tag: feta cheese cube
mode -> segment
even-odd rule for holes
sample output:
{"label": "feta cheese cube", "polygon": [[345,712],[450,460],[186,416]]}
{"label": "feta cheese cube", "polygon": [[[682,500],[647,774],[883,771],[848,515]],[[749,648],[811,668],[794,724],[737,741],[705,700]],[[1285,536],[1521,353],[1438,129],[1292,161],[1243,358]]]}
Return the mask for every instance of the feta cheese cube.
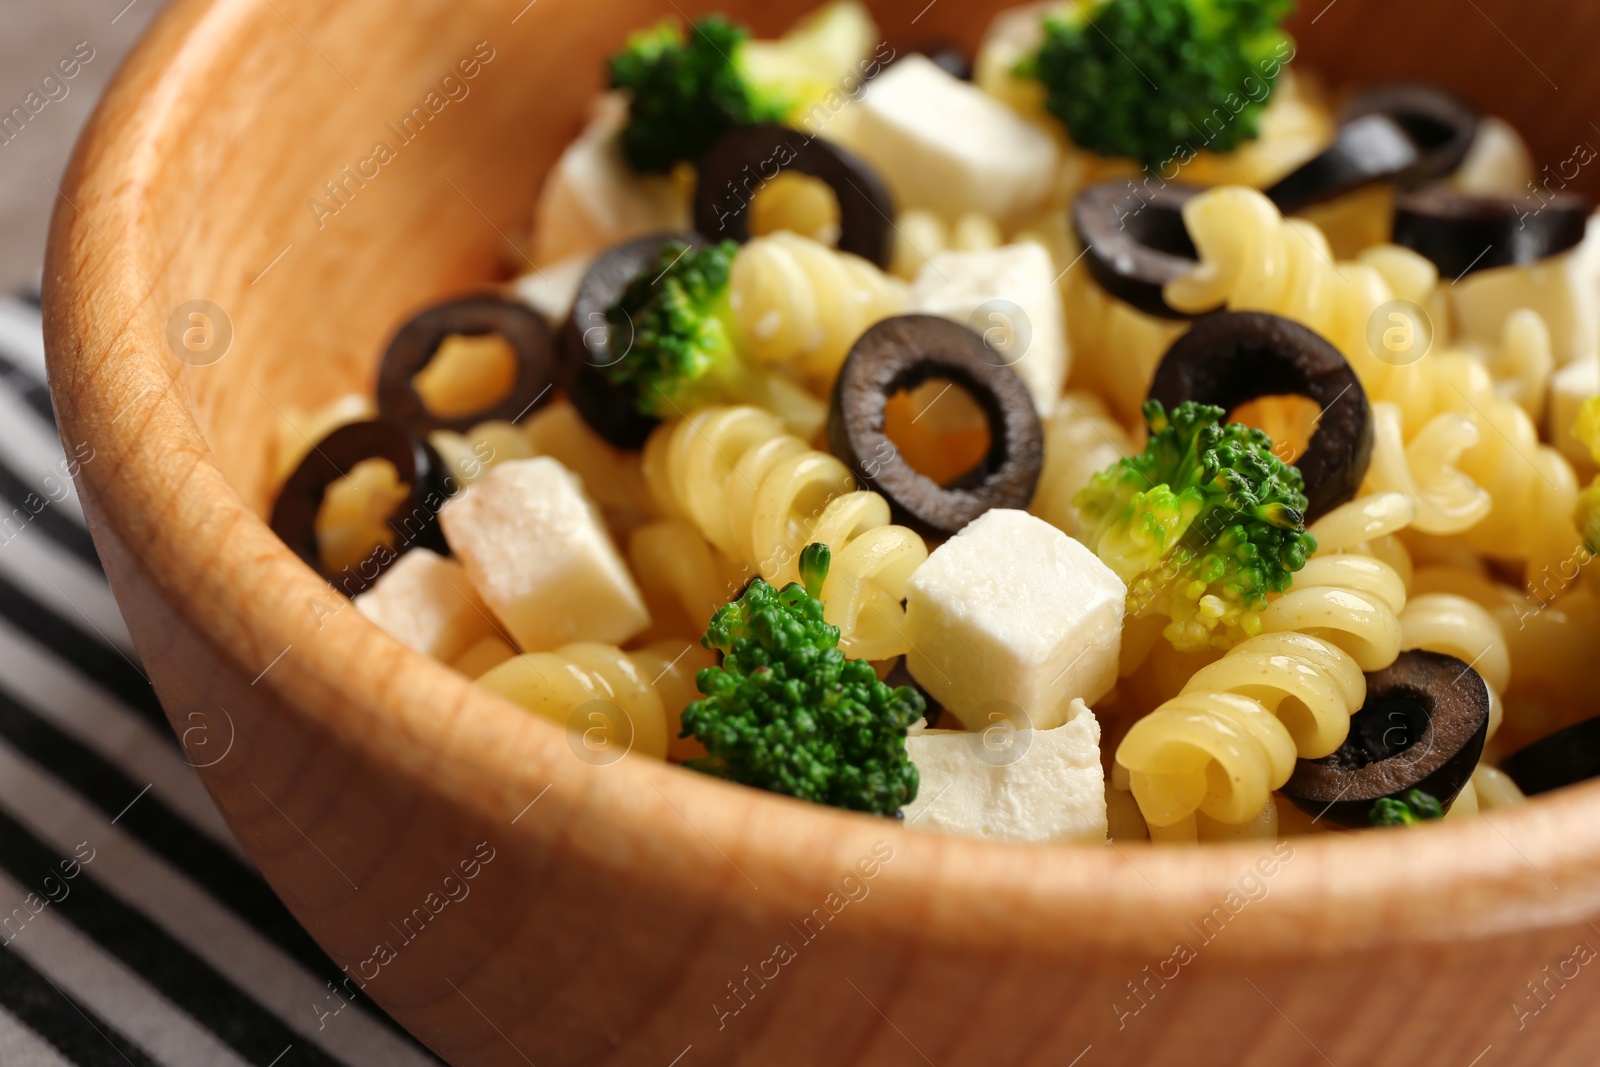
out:
{"label": "feta cheese cube", "polygon": [[422,548],[415,548],[401,556],[370,589],[357,596],[353,602],[359,611],[402,643],[419,652],[447,663],[493,631],[493,624],[465,569],[459,563]]}
{"label": "feta cheese cube", "polygon": [[593,259],[589,253],[579,253],[522,274],[511,282],[511,289],[516,297],[539,313],[553,329],[559,329],[569,314],[578,289]]}
{"label": "feta cheese cube", "polygon": [[874,80],[852,110],[852,121],[839,127],[837,137],[876,169],[888,185],[900,210],[924,208],[952,220],[968,212],[982,212],[1003,221],[1014,219],[1038,205],[1052,189],[1059,166],[1059,152],[1051,136],[975,86],[955,78],[923,56],[908,53]]}
{"label": "feta cheese cube", "polygon": [[1073,701],[1066,724],[1043,730],[1010,727],[1003,739],[966,731],[927,730],[907,738],[907,750],[921,777],[917,799],[904,810],[907,827],[999,840],[1028,842],[1105,841],[1108,828],[1106,792],[1099,750],[1100,727],[1093,713],[1080,701]]}
{"label": "feta cheese cube", "polygon": [[983,251],[942,252],[934,255],[920,272],[913,286],[912,309],[966,324],[989,340],[997,361],[1011,365],[1028,388],[1041,417],[1048,417],[1060,398],[1070,363],[1061,296],[1055,281],[1056,272],[1049,252],[1041,245],[1030,241]]}
{"label": "feta cheese cube", "polygon": [[1600,394],[1600,352],[1588,357],[1574,360],[1552,376],[1548,420],[1550,441],[1573,465],[1580,477],[1585,479],[1597,469],[1588,447],[1573,435],[1579,411],[1585,401]]}
{"label": "feta cheese cube", "polygon": [[[1467,275],[1449,289],[1455,319],[1464,341],[1493,347],[1502,339],[1507,319],[1521,307],[1540,313],[1550,331],[1553,356],[1558,367],[1600,350],[1600,231],[1600,225],[1591,219],[1585,240],[1569,252],[1530,265],[1495,268]],[[1536,200],[1528,210],[1536,210]]]}
{"label": "feta cheese cube", "polygon": [[1073,699],[1092,701],[1107,693],[1117,680],[1126,585],[1087,547],[1038,518],[1018,510],[996,509],[985,513],[940,547],[912,574],[907,593],[906,631],[911,647],[905,661],[916,682],[971,729],[983,729],[997,714],[1040,730],[1066,722]]}
{"label": "feta cheese cube", "polygon": [[591,255],[629,238],[656,231],[689,229],[688,192],[670,176],[641,175],[634,172],[621,153],[619,134],[627,122],[627,102],[621,94],[611,93],[599,98],[588,126],[561,156],[547,176],[536,207],[533,236],[536,262],[542,265],[580,254]]}
{"label": "feta cheese cube", "polygon": [[539,457],[502,463],[443,507],[439,517],[447,540],[482,598],[524,652],[549,650],[570,643],[587,641],[620,644],[645,629],[650,621],[641,594],[578,477],[552,458]]}

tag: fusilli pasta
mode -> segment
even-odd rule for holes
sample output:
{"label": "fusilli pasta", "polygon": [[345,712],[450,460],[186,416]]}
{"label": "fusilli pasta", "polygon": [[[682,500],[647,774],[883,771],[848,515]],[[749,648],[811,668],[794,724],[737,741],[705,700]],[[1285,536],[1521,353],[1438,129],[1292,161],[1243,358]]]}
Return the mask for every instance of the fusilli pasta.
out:
{"label": "fusilli pasta", "polygon": [[787,366],[818,386],[828,386],[854,343],[871,324],[901,311],[909,301],[905,282],[881,271],[868,261],[792,233],[780,232],[751,240],[739,250],[732,268],[729,293],[747,350],[758,362]]}
{"label": "fusilli pasta", "polygon": [[1123,426],[1111,417],[1103,402],[1093,394],[1075,391],[1064,395],[1044,424],[1045,455],[1042,473],[1029,511],[1074,537],[1078,531],[1078,511],[1072,500],[1095,474],[1135,451],[1134,442]]}
{"label": "fusilli pasta", "polygon": [[913,209],[901,214],[896,223],[895,247],[891,263],[891,272],[906,281],[913,281],[935,254],[946,251],[988,251],[999,247],[1006,242],[1001,228],[992,218],[977,212],[961,216],[950,226],[936,215],[925,210]]}
{"label": "fusilli pasta", "polygon": [[856,489],[850,471],[837,459],[784,432],[777,417],[754,407],[709,408],[685,420],[661,426],[645,445],[644,474],[651,493],[664,515],[686,520],[727,558],[752,568],[768,582],[780,586],[798,578],[798,554],[807,543],[823,542],[832,549],[832,562],[822,593],[828,621],[841,629],[841,646],[849,656],[878,660],[905,653],[903,600],[911,572],[927,558],[928,550],[920,535],[891,523],[888,503],[877,493]]}
{"label": "fusilli pasta", "polygon": [[[1405,443],[1425,442],[1406,472],[1396,463],[1391,434],[1379,488],[1402,488],[1410,475],[1425,471],[1434,481],[1427,487],[1414,486],[1429,525],[1458,524],[1471,508],[1450,517],[1439,510],[1431,491],[1449,489],[1443,498],[1466,507],[1471,496],[1446,471],[1445,459],[1466,441],[1459,421],[1433,424],[1439,414],[1454,413],[1472,420],[1479,440],[1463,448],[1454,467],[1489,495],[1489,513],[1460,532],[1469,548],[1495,557],[1528,562],[1535,570],[1569,555],[1579,540],[1571,519],[1578,487],[1570,464],[1556,450],[1540,444],[1536,424],[1516,401],[1501,395],[1489,370],[1469,353],[1441,351],[1404,366],[1378,359],[1367,340],[1372,315],[1394,298],[1437,307],[1437,276],[1432,266],[1411,253],[1390,246],[1368,251],[1358,261],[1335,264],[1322,232],[1302,219],[1284,219],[1262,194],[1245,188],[1217,188],[1195,197],[1185,206],[1184,217],[1201,259],[1199,268],[1167,285],[1166,297],[1174,306],[1197,312],[1224,305],[1234,310],[1265,310],[1298,320],[1323,334],[1346,355],[1373,401],[1389,401],[1399,409]],[[1524,317],[1508,328],[1504,359],[1524,364],[1523,377],[1536,378],[1541,329]],[[1515,394],[1529,387],[1519,379]]]}
{"label": "fusilli pasta", "polygon": [[1263,816],[1271,794],[1288,780],[1296,758],[1325,756],[1345,741],[1349,718],[1365,702],[1365,671],[1380,670],[1395,661],[1403,636],[1398,614],[1405,606],[1405,585],[1392,567],[1363,551],[1368,544],[1394,534],[1414,517],[1410,501],[1397,493],[1351,501],[1314,525],[1320,551],[1296,577],[1290,591],[1272,600],[1263,616],[1264,633],[1239,644],[1220,659],[1197,670],[1179,695],[1133,724],[1116,753],[1117,763],[1128,768],[1132,790],[1155,839],[1196,839],[1196,812],[1216,822],[1238,825]]}
{"label": "fusilli pasta", "polygon": [[663,760],[668,754],[667,712],[662,693],[651,682],[660,675],[656,654],[627,653],[613,646],[579,642],[553,651],[520,655],[493,668],[478,679],[479,684],[556,723],[584,733],[584,744],[599,753],[613,746]]}

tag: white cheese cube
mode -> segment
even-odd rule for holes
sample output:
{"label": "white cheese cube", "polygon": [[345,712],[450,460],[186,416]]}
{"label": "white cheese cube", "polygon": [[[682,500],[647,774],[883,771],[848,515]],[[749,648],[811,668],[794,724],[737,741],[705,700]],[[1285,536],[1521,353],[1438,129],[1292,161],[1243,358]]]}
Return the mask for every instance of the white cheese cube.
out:
{"label": "white cheese cube", "polygon": [[989,341],[997,361],[1011,366],[1029,389],[1041,418],[1050,415],[1060,397],[1070,364],[1062,303],[1052,257],[1042,245],[1030,241],[989,250],[936,253],[920,271],[913,287],[912,310],[944,317],[971,327]]}
{"label": "white cheese cube", "polygon": [[1571,462],[1581,478],[1586,478],[1597,469],[1589,448],[1572,435],[1580,408],[1585,401],[1600,394],[1600,354],[1574,360],[1552,376],[1548,418],[1550,442]]}
{"label": "white cheese cube", "polygon": [[984,729],[998,714],[1041,730],[1066,722],[1073,699],[1096,700],[1111,689],[1117,678],[1126,591],[1124,583],[1088,548],[1046,522],[1023,511],[998,509],[985,513],[940,547],[913,573],[907,592],[907,668],[924,689],[971,729]]}
{"label": "white cheese cube", "polygon": [[1492,116],[1486,116],[1479,122],[1473,142],[1461,164],[1451,176],[1448,184],[1454,189],[1467,194],[1524,196],[1533,178],[1534,164],[1528,148],[1515,128],[1503,120]]}
{"label": "white cheese cube", "polygon": [[552,458],[541,457],[502,463],[442,508],[440,519],[446,538],[485,602],[523,652],[550,650],[569,643],[589,641],[620,644],[645,629],[650,621],[641,594],[578,477]]}
{"label": "white cheese cube", "polygon": [[618,136],[627,121],[627,100],[616,92],[599,98],[588,126],[563,153],[546,178],[535,210],[534,235],[535,259],[541,266],[581,254],[591,255],[631,237],[662,230],[686,230],[689,226],[688,192],[669,176],[637,175],[623,157]]}
{"label": "white cheese cube", "polygon": [[[1550,331],[1553,356],[1558,367],[1600,349],[1600,225],[1591,219],[1585,240],[1569,252],[1529,265],[1498,268],[1471,273],[1449,288],[1455,319],[1464,341],[1494,347],[1502,338],[1507,319],[1518,309],[1527,308],[1540,313]],[[1538,209],[1535,200],[1528,210]]]}
{"label": "white cheese cube", "polygon": [[353,602],[360,612],[408,647],[447,663],[493,631],[493,624],[465,569],[458,563],[423,548],[415,548],[400,557],[370,589],[357,596]]}
{"label": "white cheese cube", "polygon": [[1106,792],[1099,750],[1100,727],[1093,713],[1080,701],[1073,701],[1068,723],[1046,730],[1006,727],[993,726],[988,733],[930,730],[907,738],[907,750],[921,777],[917,799],[904,810],[907,827],[999,840],[1028,842],[1105,841],[1108,828]]}
{"label": "white cheese cube", "polygon": [[511,282],[511,290],[516,297],[539,313],[553,329],[559,329],[569,313],[579,287],[594,257],[587,253],[579,253],[522,274]]}
{"label": "white cheese cube", "polygon": [[920,207],[952,220],[968,212],[984,213],[1002,221],[1016,218],[1037,206],[1052,188],[1059,165],[1059,152],[1051,136],[978,88],[951,76],[922,55],[908,53],[872,82],[854,107],[852,121],[838,130],[839,139],[873,166],[887,183],[901,211]]}

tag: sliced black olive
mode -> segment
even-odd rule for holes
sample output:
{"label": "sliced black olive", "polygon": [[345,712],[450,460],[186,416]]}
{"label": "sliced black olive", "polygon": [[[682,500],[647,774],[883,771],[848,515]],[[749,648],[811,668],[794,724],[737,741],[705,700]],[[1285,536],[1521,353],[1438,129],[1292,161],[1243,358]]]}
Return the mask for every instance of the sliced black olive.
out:
{"label": "sliced black olive", "polygon": [[[303,560],[347,596],[353,597],[372,585],[385,569],[412,547],[425,547],[441,554],[450,553],[437,519],[439,510],[459,486],[435,450],[424,440],[394,422],[381,419],[344,425],[331,432],[308,452],[283,486],[272,510],[270,527]],[[408,487],[408,495],[387,522],[396,535],[393,546],[378,545],[358,566],[335,572],[323,562],[315,524],[328,489],[358,464],[374,457],[391,462],[400,481]]]}
{"label": "sliced black olive", "polygon": [[1147,314],[1170,319],[1186,319],[1194,316],[1174,310],[1164,302],[1163,287],[1168,283],[1196,267],[1199,257],[1183,221],[1182,208],[1201,188],[1172,182],[1153,190],[1137,190],[1126,180],[1109,180],[1088,187],[1077,195],[1071,209],[1071,220],[1093,276],[1105,291]]}
{"label": "sliced black olive", "polygon": [[[547,325],[539,314],[521,302],[493,294],[479,294],[449,301],[424,309],[404,325],[391,340],[380,367],[377,394],[380,415],[403,426],[419,436],[441,429],[464,432],[480,422],[491,420],[517,421],[551,399],[555,370],[554,345]],[[471,336],[499,335],[510,345],[516,357],[516,379],[508,395],[489,407],[467,415],[448,419],[434,416],[416,390],[412,380],[433,359],[444,341],[452,335]]]}
{"label": "sliced black olive", "polygon": [[1563,729],[1527,746],[1502,762],[1501,768],[1526,795],[1536,795],[1600,776],[1600,716]]}
{"label": "sliced black olive", "polygon": [[1315,760],[1300,759],[1282,792],[1303,811],[1349,827],[1368,826],[1373,802],[1384,797],[1400,798],[1415,788],[1436,799],[1446,812],[1476,769],[1487,733],[1490,705],[1488,689],[1480,676],[1461,660],[1443,654],[1419,650],[1403,652],[1391,667],[1367,676],[1367,698],[1361,710],[1351,717],[1349,737],[1334,754]]}
{"label": "sliced black olive", "polygon": [[1418,162],[1398,178],[1402,184],[1413,185],[1443,177],[1455,171],[1466,157],[1477,135],[1481,114],[1477,108],[1451,93],[1427,84],[1398,82],[1373,86],[1353,97],[1340,112],[1342,125],[1367,115],[1383,115],[1397,123],[1409,136],[1419,153]]}
{"label": "sliced black olive", "polygon": [[577,411],[598,434],[617,447],[637,451],[660,420],[637,412],[632,397],[612,383],[605,370],[628,350],[633,338],[619,338],[620,346],[613,346],[613,330],[606,318],[606,310],[617,303],[628,284],[656,263],[661,247],[672,240],[697,248],[704,242],[693,233],[659,233],[640,237],[608,249],[597,257],[585,273],[559,337],[559,379]]}
{"label": "sliced black olive", "polygon": [[1522,198],[1464,195],[1442,190],[1430,190],[1402,196],[1396,206],[1394,242],[1415,251],[1434,262],[1443,278],[1457,279],[1470,272],[1505,266],[1530,264],[1570,250],[1583,240],[1592,207],[1586,198],[1573,194],[1559,193],[1541,205]]}
{"label": "sliced black olive", "polygon": [[1424,156],[1416,143],[1396,121],[1382,114],[1370,114],[1358,117],[1340,127],[1334,141],[1329,147],[1266,190],[1266,194],[1284,214],[1290,214],[1379,182],[1399,180],[1418,166]]}
{"label": "sliced black olive", "polygon": [[[828,425],[829,449],[850,467],[860,483],[886,497],[896,521],[928,537],[947,538],[992,508],[1027,508],[1043,467],[1043,430],[1030,393],[1002,355],[989,347],[980,336],[959,323],[929,315],[903,315],[879,321],[857,340],[841,369],[832,394]],[[889,398],[934,378],[946,379],[967,390],[987,416],[991,446],[979,463],[947,485],[939,485],[907,464],[884,432]]]}
{"label": "sliced black olive", "polygon": [[1221,312],[1202,317],[1171,346],[1157,369],[1148,394],[1169,410],[1188,400],[1232,410],[1249,401],[1270,396],[1295,395],[1307,397],[1321,408],[1316,429],[1296,465],[1302,473],[1308,504],[1306,518],[1309,523],[1354,496],[1369,466],[1374,439],[1367,396],[1356,374],[1336,347],[1308,327],[1280,316],[1258,312]]}
{"label": "sliced black olive", "polygon": [[766,182],[787,170],[821,179],[834,192],[840,211],[839,249],[862,257],[886,269],[894,248],[892,222],[896,212],[894,201],[883,181],[868,164],[839,146],[785,126],[764,124],[734,128],[717,140],[700,163],[693,200],[694,227],[706,240],[746,242],[749,238],[749,210],[752,199]]}

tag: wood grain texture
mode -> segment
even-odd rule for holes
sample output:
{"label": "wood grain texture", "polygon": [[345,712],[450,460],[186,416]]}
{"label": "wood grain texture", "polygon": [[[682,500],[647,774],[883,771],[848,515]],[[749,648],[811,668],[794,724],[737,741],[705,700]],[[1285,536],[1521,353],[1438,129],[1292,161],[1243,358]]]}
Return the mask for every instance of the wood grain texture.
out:
{"label": "wood grain texture", "polygon": [[[426,0],[330,4],[301,0],[180,0],[157,23],[100,108],[65,180],[53,223],[45,310],[53,389],[67,446],[93,445],[79,488],[120,602],[172,723],[219,747],[193,749],[207,785],[250,855],[306,927],[389,1011],[454,1064],[1045,1064],[1406,1065],[1514,1064],[1591,1064],[1600,1029],[1600,976],[1585,968],[1534,1000],[1525,983],[1547,981],[1580,942],[1600,946],[1600,785],[1483,819],[1419,831],[1298,840],[1267,877],[1255,872],[1268,849],[1028,848],[908,833],[894,825],[745,791],[640,759],[597,768],[574,758],[564,734],[389,640],[303,567],[263,525],[275,409],[370,386],[378,347],[410,307],[497,274],[511,234],[528,219],[537,177],[579,125],[604,56],[626,31],[678,6],[640,0]],[[1519,122],[1548,163],[1596,134],[1584,116],[1600,94],[1600,73],[1587,54],[1600,11],[1549,0],[1340,1],[1299,21],[1302,54],[1339,74],[1435,76]],[[481,41],[496,53],[470,88],[320,224],[308,207]],[[228,356],[208,368],[180,364],[163,339],[173,309],[198,298],[225,308],[236,332]],[[977,37],[991,5],[915,0],[874,5],[891,37]],[[774,32],[802,11],[799,0],[721,5]],[[432,911],[449,872],[491,849],[464,898]],[[880,841],[894,852],[871,879],[845,880]]]}

